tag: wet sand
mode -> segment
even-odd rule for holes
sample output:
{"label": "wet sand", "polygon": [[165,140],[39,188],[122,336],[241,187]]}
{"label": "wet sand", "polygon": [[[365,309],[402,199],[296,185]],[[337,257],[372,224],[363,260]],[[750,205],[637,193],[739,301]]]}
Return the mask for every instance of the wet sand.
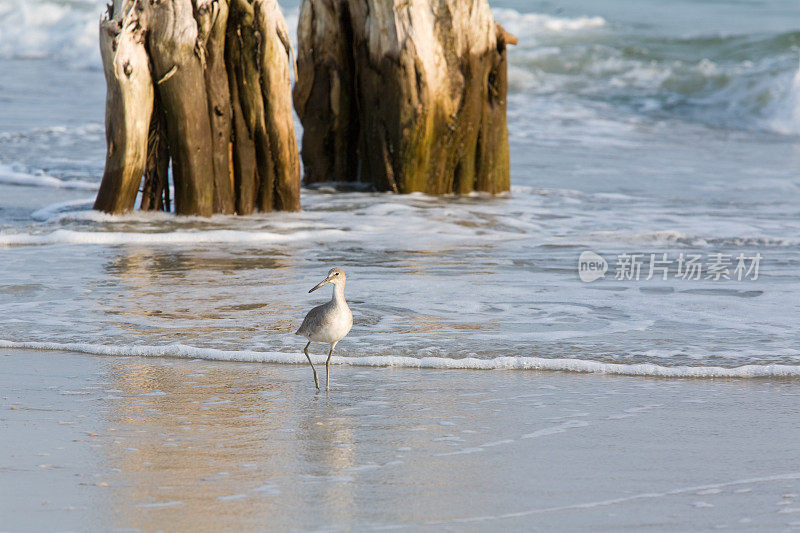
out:
{"label": "wet sand", "polygon": [[309,368],[302,366],[96,356],[75,353],[4,350],[0,352],[0,491],[1,531],[120,530],[163,531],[403,529],[495,530],[502,529],[618,530],[625,528],[661,530],[800,528],[800,391],[795,380],[715,380],[665,379],[528,371],[487,371],[333,367],[331,394],[314,394]]}

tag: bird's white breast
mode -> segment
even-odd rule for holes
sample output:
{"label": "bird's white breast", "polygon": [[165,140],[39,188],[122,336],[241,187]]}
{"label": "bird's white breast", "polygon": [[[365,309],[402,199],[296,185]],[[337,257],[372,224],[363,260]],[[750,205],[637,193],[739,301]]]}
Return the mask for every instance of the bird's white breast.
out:
{"label": "bird's white breast", "polygon": [[316,342],[331,343],[337,342],[346,336],[349,332],[353,323],[353,318],[352,313],[346,304],[338,304],[335,300],[323,305],[324,309],[320,316],[321,320],[318,326],[308,333],[307,338],[312,341]]}

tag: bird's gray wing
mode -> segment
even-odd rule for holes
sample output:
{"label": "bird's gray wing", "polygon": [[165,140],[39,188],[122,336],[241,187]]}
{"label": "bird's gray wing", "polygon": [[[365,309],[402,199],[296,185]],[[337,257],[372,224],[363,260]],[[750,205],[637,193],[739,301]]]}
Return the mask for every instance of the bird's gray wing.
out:
{"label": "bird's gray wing", "polygon": [[304,336],[312,332],[317,331],[324,325],[326,314],[325,312],[326,304],[322,304],[322,305],[315,307],[308,312],[301,325],[295,334]]}

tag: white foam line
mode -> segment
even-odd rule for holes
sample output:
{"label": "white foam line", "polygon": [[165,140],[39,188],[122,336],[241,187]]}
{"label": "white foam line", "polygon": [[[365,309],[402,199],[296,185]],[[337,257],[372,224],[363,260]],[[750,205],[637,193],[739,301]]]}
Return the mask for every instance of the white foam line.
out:
{"label": "white foam line", "polygon": [[478,522],[502,519],[509,519],[554,512],[581,510],[614,505],[643,500],[694,493],[700,491],[779,481],[794,480],[800,479],[800,472],[791,473],[737,480],[726,482],[680,488],[659,492],[642,493],[625,497],[553,507],[536,509],[493,516],[483,516],[455,519],[446,521],[426,522],[425,525],[440,525],[450,523]]}
{"label": "white foam line", "polygon": [[534,432],[522,435],[522,439],[540,438],[540,437],[563,433],[571,429],[586,427],[590,424],[589,423],[581,420],[571,420],[561,424],[551,427],[538,430]]}
{"label": "white foam line", "polygon": [[599,28],[607,25],[607,21],[599,16],[581,16],[573,18],[556,17],[547,14],[535,13],[521,13],[513,9],[503,8],[496,8],[492,11],[498,21],[503,23],[505,27],[521,28],[523,25],[531,30],[535,33],[536,30],[558,33],[565,32],[572,32],[581,30]]}
{"label": "white foam line", "polygon": [[[607,363],[580,359],[524,357],[500,357],[488,359],[466,358],[383,356],[339,357],[331,359],[334,364],[356,366],[443,369],[500,370],[539,370],[638,376],[680,378],[750,378],[773,377],[800,377],[800,366],[771,364],[765,365],[748,365],[731,368],[712,366],[682,366],[668,367],[652,364],[629,364]],[[303,353],[291,353],[245,350],[238,351],[196,347],[180,344],[173,344],[158,346],[136,345],[111,345],[84,343],[66,343],[0,340],[0,348],[67,351],[101,355],[186,358],[219,361],[250,362],[288,364],[307,364]],[[324,363],[324,356],[317,356],[315,362]]]}
{"label": "white foam line", "polygon": [[37,187],[48,187],[64,189],[90,190],[95,191],[99,188],[99,183],[95,183],[77,180],[71,181],[63,180],[55,177],[42,174],[36,175],[15,171],[9,166],[0,164],[0,183],[10,185]]}
{"label": "white foam line", "polygon": [[309,239],[324,240],[348,234],[341,230],[302,231],[293,233],[283,234],[261,231],[216,230],[157,232],[148,233],[138,232],[119,232],[79,231],[60,229],[49,233],[36,234],[22,233],[0,233],[0,246],[27,245],[84,244],[112,245],[117,244],[142,244],[146,245],[163,244],[226,243],[283,243]]}
{"label": "white foam line", "polygon": [[64,216],[63,211],[85,206],[91,206],[94,201],[94,197],[81,199],[55,203],[44,207],[35,211],[31,214],[31,218],[38,221],[46,221],[59,215]]}

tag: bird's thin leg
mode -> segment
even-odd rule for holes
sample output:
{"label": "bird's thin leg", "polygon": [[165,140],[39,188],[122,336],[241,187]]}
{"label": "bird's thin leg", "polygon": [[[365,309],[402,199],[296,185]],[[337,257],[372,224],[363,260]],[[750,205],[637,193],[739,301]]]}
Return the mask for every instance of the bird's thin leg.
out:
{"label": "bird's thin leg", "polygon": [[336,343],[335,343],[331,345],[331,346],[328,357],[326,361],[326,391],[330,390],[329,385],[329,368],[331,359]]}
{"label": "bird's thin leg", "polygon": [[316,371],[312,362],[309,354],[308,349],[311,343],[311,341],[309,341],[305,347],[304,352],[311,366],[314,378],[315,386],[319,391],[319,387],[317,375]]}

